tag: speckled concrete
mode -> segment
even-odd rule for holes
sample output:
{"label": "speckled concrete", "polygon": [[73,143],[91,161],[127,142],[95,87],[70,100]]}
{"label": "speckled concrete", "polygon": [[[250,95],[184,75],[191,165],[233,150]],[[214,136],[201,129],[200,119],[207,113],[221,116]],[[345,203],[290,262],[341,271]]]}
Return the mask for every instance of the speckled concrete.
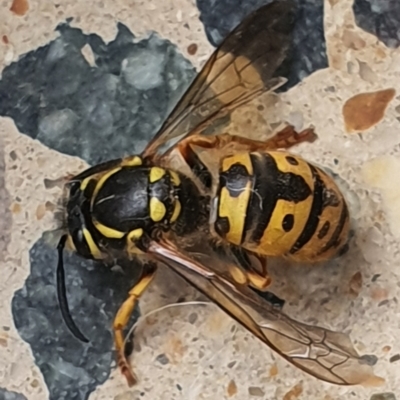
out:
{"label": "speckled concrete", "polygon": [[[68,292],[74,317],[91,341],[87,346],[73,339],[62,323],[55,298],[54,274],[56,259],[55,245],[45,232],[60,227],[61,188],[59,178],[82,170],[87,164],[140,151],[167,114],[215,45],[247,12],[266,2],[257,0],[212,2],[207,0],[97,1],[89,7],[85,1],[59,3],[18,0],[0,3],[0,205],[0,263],[3,271],[0,287],[0,398],[55,399],[216,399],[391,399],[400,399],[399,297],[400,293],[400,224],[398,176],[400,172],[400,64],[398,4],[392,1],[351,0],[301,1],[291,61],[282,72],[290,79],[283,93],[261,100],[232,115],[232,132],[259,138],[286,121],[300,128],[314,124],[320,140],[299,146],[295,151],[334,172],[350,200],[354,234],[347,254],[321,268],[295,267],[282,260],[273,261],[270,269],[275,280],[271,290],[286,301],[284,311],[297,319],[349,333],[359,353],[376,355],[375,372],[387,381],[381,388],[339,387],[317,381],[288,365],[212,305],[183,306],[158,312],[141,323],[136,331],[133,358],[140,384],[130,390],[114,367],[110,323],[134,276],[134,270],[111,271],[69,255],[67,261]],[[168,303],[199,298],[198,294],[169,272],[162,270],[139,306],[142,314]]]}

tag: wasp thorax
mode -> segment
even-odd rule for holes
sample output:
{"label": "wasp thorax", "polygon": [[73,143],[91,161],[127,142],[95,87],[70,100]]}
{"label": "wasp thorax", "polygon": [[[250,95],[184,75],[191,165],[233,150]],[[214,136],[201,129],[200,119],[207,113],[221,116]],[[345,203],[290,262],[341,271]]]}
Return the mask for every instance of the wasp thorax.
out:
{"label": "wasp thorax", "polygon": [[152,237],[155,231],[166,231],[172,228],[177,228],[181,234],[194,229],[197,225],[197,217],[199,208],[200,196],[196,187],[189,179],[173,171],[156,166],[126,165],[122,163],[99,173],[88,175],[83,173],[84,179],[75,178],[71,184],[67,209],[67,221],[70,239],[77,252],[86,258],[105,259],[116,252],[120,255],[121,251],[131,254],[145,251],[145,241]]}

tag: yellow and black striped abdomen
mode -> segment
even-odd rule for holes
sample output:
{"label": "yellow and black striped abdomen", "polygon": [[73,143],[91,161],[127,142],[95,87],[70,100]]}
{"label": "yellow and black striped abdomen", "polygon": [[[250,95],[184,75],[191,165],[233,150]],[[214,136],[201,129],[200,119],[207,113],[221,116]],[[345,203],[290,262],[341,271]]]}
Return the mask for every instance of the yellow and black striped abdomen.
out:
{"label": "yellow and black striped abdomen", "polygon": [[347,242],[349,226],[349,216],[345,200],[331,177],[320,169],[310,164],[303,159],[287,152],[275,151],[262,153],[242,153],[223,159],[220,170],[220,180],[217,192],[218,200],[215,228],[216,232],[227,241],[263,255],[272,256],[289,256],[298,261],[316,262],[332,258]]}

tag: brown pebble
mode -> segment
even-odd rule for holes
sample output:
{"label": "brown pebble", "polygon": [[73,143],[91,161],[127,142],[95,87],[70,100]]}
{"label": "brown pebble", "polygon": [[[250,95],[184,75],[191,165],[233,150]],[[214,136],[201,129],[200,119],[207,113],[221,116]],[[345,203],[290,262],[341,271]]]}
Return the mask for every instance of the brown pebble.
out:
{"label": "brown pebble", "polygon": [[46,211],[46,207],[45,204],[41,204],[37,207],[36,212],[36,218],[37,220],[41,220],[45,215]]}
{"label": "brown pebble", "polygon": [[193,55],[196,54],[196,53],[198,49],[198,45],[194,43],[193,43],[188,46],[187,51],[189,55]]}
{"label": "brown pebble", "polygon": [[5,347],[9,346],[8,345],[7,339],[3,338],[0,338],[0,346]]}
{"label": "brown pebble", "polygon": [[284,395],[283,400],[294,400],[299,397],[302,393],[303,391],[303,387],[301,383],[298,383]]}
{"label": "brown pebble", "polygon": [[383,347],[382,350],[383,352],[387,353],[391,350],[391,346],[387,345]]}
{"label": "brown pebble", "polygon": [[14,12],[16,15],[21,16],[25,15],[29,8],[29,5],[27,0],[13,0],[13,2],[10,8],[10,11]]}
{"label": "brown pebble", "polygon": [[234,396],[237,392],[237,386],[234,380],[231,380],[228,385],[227,390],[228,397],[230,397]]}
{"label": "brown pebble", "polygon": [[30,382],[31,387],[35,388],[39,386],[39,382],[36,378],[34,379],[33,379],[31,383]]}
{"label": "brown pebble", "polygon": [[359,295],[361,290],[363,281],[361,272],[359,271],[358,270],[351,278],[349,284],[349,292],[355,299]]}
{"label": "brown pebble", "polygon": [[4,44],[8,44],[9,42],[8,36],[7,35],[3,35],[2,38],[2,40]]}
{"label": "brown pebble", "polygon": [[346,130],[348,132],[358,132],[367,130],[378,123],[384,116],[385,111],[388,105],[395,95],[395,90],[391,88],[389,89],[367,93],[362,93],[354,96],[346,101],[342,109]]}
{"label": "brown pebble", "polygon": [[387,299],[389,294],[387,289],[386,289],[379,287],[375,287],[373,288],[372,288],[370,294],[372,299],[378,302],[380,302]]}
{"label": "brown pebble", "polygon": [[269,373],[270,377],[273,377],[277,375],[278,373],[278,368],[275,362],[271,367]]}
{"label": "brown pebble", "polygon": [[12,213],[16,214],[20,213],[22,209],[20,204],[16,203],[14,203],[11,208]]}

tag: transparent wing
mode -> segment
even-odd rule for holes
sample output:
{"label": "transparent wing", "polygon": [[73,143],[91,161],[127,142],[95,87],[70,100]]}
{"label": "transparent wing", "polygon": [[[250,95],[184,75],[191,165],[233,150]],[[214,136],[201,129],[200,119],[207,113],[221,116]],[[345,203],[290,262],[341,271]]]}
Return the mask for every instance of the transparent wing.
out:
{"label": "transparent wing", "polygon": [[247,103],[264,92],[273,90],[286,82],[284,78],[273,77],[274,73],[284,60],[291,43],[291,33],[294,25],[295,3],[291,0],[280,0],[262,7],[251,14],[234,30],[227,37],[211,56],[175,108],[166,120],[160,130],[151,141],[143,152],[143,157],[151,157],[165,144],[174,138],[181,139],[193,133],[198,133],[211,123],[234,109]]}
{"label": "transparent wing", "polygon": [[359,357],[348,336],[342,333],[334,332],[320,327],[307,325],[292,319],[273,307],[270,303],[264,300],[248,288],[235,285],[228,276],[214,272],[205,266],[180,252],[172,242],[154,243],[150,246],[150,252],[159,256],[161,260],[192,285],[208,297],[227,313],[262,341],[292,364],[306,372],[322,380],[339,385],[371,384],[376,385],[383,383],[383,379],[374,375],[372,367],[368,363],[368,357]]}

